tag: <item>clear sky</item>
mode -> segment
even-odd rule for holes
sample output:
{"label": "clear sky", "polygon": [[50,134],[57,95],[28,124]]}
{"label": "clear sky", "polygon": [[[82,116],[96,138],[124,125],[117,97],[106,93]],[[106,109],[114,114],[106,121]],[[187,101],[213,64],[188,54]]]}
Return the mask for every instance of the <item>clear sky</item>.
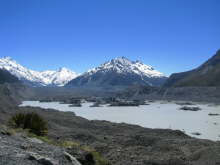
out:
{"label": "clear sky", "polygon": [[119,56],[125,56],[133,60],[139,59],[145,63],[151,65],[160,71],[168,75],[174,72],[179,72],[191,69],[202,63],[212,56],[220,47],[220,0],[0,0],[0,57],[6,56],[10,56],[26,67],[37,70],[54,69],[64,66],[81,73],[106,61]]}

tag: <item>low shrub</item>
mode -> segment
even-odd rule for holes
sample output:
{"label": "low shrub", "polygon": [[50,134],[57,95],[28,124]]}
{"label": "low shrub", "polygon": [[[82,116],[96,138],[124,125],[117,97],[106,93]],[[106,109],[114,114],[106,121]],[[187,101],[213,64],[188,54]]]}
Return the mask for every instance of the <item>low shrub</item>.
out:
{"label": "low shrub", "polygon": [[8,128],[8,127],[4,125],[0,125],[0,133],[4,135],[9,135],[7,136],[15,135],[16,134],[16,130],[11,128]]}
{"label": "low shrub", "polygon": [[101,155],[101,154],[95,151],[93,151],[92,153],[91,151],[91,156],[92,154],[94,161],[95,159],[96,165],[111,165],[109,161],[107,160],[102,156]]}
{"label": "low shrub", "polygon": [[38,114],[34,112],[29,113],[25,113],[21,112],[12,116],[9,121],[9,125],[15,127],[13,128],[18,128],[27,129],[32,133],[37,134],[35,135],[42,136],[47,135],[48,131],[48,126],[47,121],[46,121]]}
{"label": "low shrub", "polygon": [[81,148],[84,152],[85,151],[88,153],[84,156],[86,157],[82,160],[79,160],[82,165],[111,165],[111,163],[106,159],[98,152],[94,149],[88,146],[84,146]]}

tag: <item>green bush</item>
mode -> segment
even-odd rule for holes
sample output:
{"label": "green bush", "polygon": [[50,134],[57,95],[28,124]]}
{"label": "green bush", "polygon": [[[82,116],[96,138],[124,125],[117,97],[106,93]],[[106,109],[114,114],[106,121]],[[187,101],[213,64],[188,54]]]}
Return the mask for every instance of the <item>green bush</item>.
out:
{"label": "green bush", "polygon": [[47,135],[48,131],[48,126],[47,121],[44,120],[41,116],[34,112],[29,113],[25,113],[21,112],[12,116],[9,121],[9,125],[14,127],[17,128],[27,129],[32,133],[37,134],[35,135],[42,136]]}

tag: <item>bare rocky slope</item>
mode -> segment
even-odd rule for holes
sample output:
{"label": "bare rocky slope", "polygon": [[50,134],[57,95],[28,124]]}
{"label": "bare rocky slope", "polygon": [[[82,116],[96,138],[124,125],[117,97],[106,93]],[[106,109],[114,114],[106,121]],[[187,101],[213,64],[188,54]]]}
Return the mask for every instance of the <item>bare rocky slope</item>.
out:
{"label": "bare rocky slope", "polygon": [[67,153],[64,148],[63,148],[48,144],[36,138],[33,138],[29,137],[22,133],[11,134],[12,132],[5,127],[0,126],[0,164],[3,165],[60,165],[58,164],[67,165],[82,165],[76,159],[76,158]]}
{"label": "bare rocky slope", "polygon": [[146,99],[151,100],[164,100],[171,101],[169,100],[178,101],[190,101],[201,102],[214,103],[219,104],[220,100],[220,87],[179,87],[159,88],[154,88],[147,86],[133,86],[117,93],[116,97],[128,99],[138,99],[142,100]]}
{"label": "bare rocky slope", "polygon": [[215,86],[220,86],[220,50],[218,50],[215,55],[206,62],[197,68],[193,70],[186,72],[172,74],[169,79],[168,79],[164,85],[166,87],[189,87],[187,86],[194,87],[203,87],[212,86],[217,87]]}

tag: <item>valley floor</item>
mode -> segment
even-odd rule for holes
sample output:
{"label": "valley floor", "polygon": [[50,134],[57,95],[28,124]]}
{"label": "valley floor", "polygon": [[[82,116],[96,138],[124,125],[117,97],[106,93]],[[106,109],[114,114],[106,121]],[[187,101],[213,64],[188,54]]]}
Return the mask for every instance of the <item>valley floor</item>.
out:
{"label": "valley floor", "polygon": [[[139,125],[146,128],[158,128],[165,129],[180,130],[187,134],[187,135],[202,139],[207,139],[211,140],[216,141],[220,140],[220,132],[219,121],[220,117],[219,110],[220,106],[215,104],[199,103],[193,102],[175,101],[150,101],[144,100],[142,105],[138,105],[133,102],[126,101],[122,102],[107,103],[89,102],[83,101],[83,103],[72,104],[56,102],[29,101],[25,101],[19,106],[28,106],[46,108],[55,109],[60,111],[69,112],[74,112],[78,116],[85,118],[89,120],[104,120],[117,123],[125,123]],[[124,104],[124,106],[119,106],[120,104]]]}

